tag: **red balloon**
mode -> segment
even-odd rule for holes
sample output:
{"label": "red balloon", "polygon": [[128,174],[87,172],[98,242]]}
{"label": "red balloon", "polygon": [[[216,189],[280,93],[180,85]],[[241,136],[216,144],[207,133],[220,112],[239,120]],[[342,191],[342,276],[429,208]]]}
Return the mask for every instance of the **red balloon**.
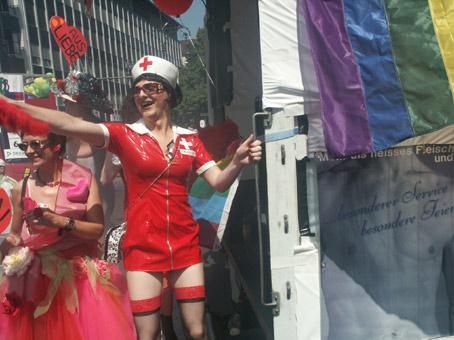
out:
{"label": "red balloon", "polygon": [[154,0],[154,3],[159,9],[161,11],[168,15],[173,16],[178,16],[188,10],[188,9],[191,5],[193,0]]}

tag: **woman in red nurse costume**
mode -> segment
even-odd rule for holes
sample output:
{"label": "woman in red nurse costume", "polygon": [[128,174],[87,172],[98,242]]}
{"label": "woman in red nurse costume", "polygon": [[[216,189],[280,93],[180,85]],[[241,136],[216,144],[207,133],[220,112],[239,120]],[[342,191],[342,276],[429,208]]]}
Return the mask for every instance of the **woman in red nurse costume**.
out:
{"label": "woman in red nurse costume", "polygon": [[198,241],[198,226],[192,217],[192,212],[188,202],[187,179],[193,171],[202,176],[216,191],[225,191],[237,177],[243,167],[261,159],[261,144],[251,136],[240,145],[231,162],[224,170],[220,170],[205,149],[196,132],[172,125],[171,120],[171,109],[181,101],[182,96],[178,82],[178,68],[166,60],[153,56],[143,56],[132,68],[133,83],[130,97],[142,119],[132,124],[109,123],[95,124],[77,119],[61,112],[35,107],[24,103],[16,104],[33,117],[47,122],[54,132],[83,140],[95,146],[104,147],[118,155],[122,164],[128,189],[127,229],[123,244],[124,260],[132,309],[139,339],[155,339],[159,333],[159,312],[163,273],[168,272],[171,284],[180,307],[183,322],[191,339],[202,339],[204,335],[203,322],[205,293],[202,261]]}

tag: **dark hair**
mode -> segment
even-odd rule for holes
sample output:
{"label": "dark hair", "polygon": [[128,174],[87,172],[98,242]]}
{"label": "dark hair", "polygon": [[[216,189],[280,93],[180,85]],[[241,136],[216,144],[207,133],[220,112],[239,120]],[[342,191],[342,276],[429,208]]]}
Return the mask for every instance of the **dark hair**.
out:
{"label": "dark hair", "polygon": [[48,139],[49,143],[51,146],[60,145],[59,155],[62,156],[65,154],[66,150],[66,144],[67,140],[66,136],[56,134],[51,132],[51,133],[48,134]]}
{"label": "dark hair", "polygon": [[142,80],[156,81],[162,84],[167,92],[168,92],[170,97],[169,99],[170,107],[173,108],[180,104],[183,98],[183,95],[180,87],[177,83],[175,90],[166,79],[158,75],[149,73],[145,73],[140,76],[136,79],[132,85],[133,86]]}
{"label": "dark hair", "polygon": [[[60,135],[51,132],[47,135],[47,139],[48,141],[50,146],[53,146],[60,145],[59,156],[63,156],[65,154],[66,150],[66,144],[67,140],[66,136]],[[20,136],[22,139],[25,134],[24,132],[20,132]]]}
{"label": "dark hair", "polygon": [[128,91],[127,95],[124,98],[120,109],[120,113],[123,117],[124,122],[128,123],[128,124],[136,122],[141,116],[137,109],[137,108],[134,101],[134,97],[131,91]]}

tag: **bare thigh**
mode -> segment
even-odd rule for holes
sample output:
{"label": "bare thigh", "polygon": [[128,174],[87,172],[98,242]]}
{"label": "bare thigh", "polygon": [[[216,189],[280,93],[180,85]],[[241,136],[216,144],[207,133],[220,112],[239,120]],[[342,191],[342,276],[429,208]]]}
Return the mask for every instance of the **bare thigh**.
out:
{"label": "bare thigh", "polygon": [[162,290],[162,273],[155,273],[136,271],[127,271],[126,274],[127,281],[130,298],[132,300],[141,300],[151,298],[160,295]]}
{"label": "bare thigh", "polygon": [[199,286],[204,285],[204,278],[203,263],[200,263],[193,265],[183,269],[170,272],[170,280],[171,286],[175,288],[186,287]]}
{"label": "bare thigh", "polygon": [[[127,271],[126,276],[128,284],[129,295],[131,300],[145,300],[156,297],[161,295],[162,287],[162,273],[153,273],[134,271]],[[135,314],[134,319],[139,337],[139,339],[156,339],[160,330],[160,325],[159,310],[156,311],[151,313]]]}
{"label": "bare thigh", "polygon": [[[178,301],[183,322],[186,328],[191,335],[194,334],[194,338],[198,338],[197,334],[203,333],[204,310],[205,304],[204,300],[197,299],[199,300],[190,300]],[[183,269],[171,272],[170,279],[171,285],[177,289],[179,288],[188,287],[200,286],[204,285],[203,263],[199,263]]]}

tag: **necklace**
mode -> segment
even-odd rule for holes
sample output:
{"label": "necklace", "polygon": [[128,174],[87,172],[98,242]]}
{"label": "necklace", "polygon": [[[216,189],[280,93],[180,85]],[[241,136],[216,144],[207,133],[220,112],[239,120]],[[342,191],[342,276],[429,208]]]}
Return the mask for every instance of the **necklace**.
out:
{"label": "necklace", "polygon": [[36,173],[37,178],[43,185],[51,187],[55,187],[55,186],[60,184],[61,180],[61,179],[56,180],[54,181],[50,181],[46,182],[42,180],[39,174],[39,173],[38,169],[35,173]]}

